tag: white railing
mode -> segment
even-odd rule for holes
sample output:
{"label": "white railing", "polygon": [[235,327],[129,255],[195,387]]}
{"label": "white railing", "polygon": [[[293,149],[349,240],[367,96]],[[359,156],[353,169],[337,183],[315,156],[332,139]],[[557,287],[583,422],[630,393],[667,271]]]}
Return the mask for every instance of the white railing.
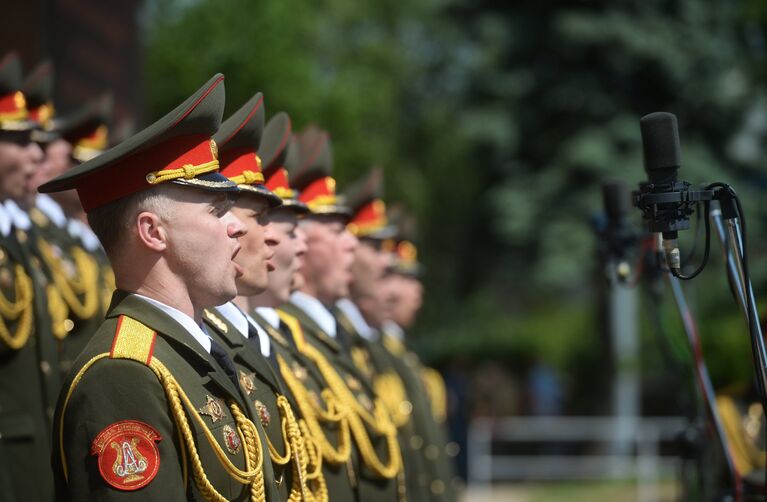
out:
{"label": "white railing", "polygon": [[[558,417],[514,417],[474,419],[469,427],[468,446],[468,481],[470,485],[482,485],[497,481],[528,481],[637,479],[637,501],[646,502],[658,500],[658,485],[661,480],[667,480],[679,470],[681,459],[661,456],[659,443],[676,439],[688,424],[687,419],[679,417],[647,418],[643,417]],[[569,455],[545,452],[540,455],[493,453],[493,445],[521,443],[531,443],[537,445],[561,445],[566,442],[588,444],[591,450],[604,453],[581,455]]]}

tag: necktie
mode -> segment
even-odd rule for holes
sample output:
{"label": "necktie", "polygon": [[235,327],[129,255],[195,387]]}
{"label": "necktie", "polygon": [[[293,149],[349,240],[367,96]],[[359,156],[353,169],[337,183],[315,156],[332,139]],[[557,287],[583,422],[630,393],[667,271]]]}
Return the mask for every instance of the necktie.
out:
{"label": "necktie", "polygon": [[226,353],[219,343],[211,338],[211,355],[225,372],[235,385],[235,387],[239,387],[235,365],[231,359]]}

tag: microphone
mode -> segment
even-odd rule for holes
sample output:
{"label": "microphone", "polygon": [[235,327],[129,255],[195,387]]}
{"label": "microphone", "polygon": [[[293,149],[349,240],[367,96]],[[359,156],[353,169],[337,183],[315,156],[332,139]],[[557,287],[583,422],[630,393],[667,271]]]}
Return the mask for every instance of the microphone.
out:
{"label": "microphone", "polygon": [[677,241],[678,235],[677,230],[689,229],[689,216],[690,212],[684,203],[674,196],[687,189],[690,185],[686,182],[678,183],[677,176],[681,162],[680,143],[676,115],[665,112],[656,112],[643,116],[640,121],[644,162],[644,167],[648,177],[648,181],[639,185],[641,192],[657,195],[668,194],[668,202],[659,202],[667,199],[659,198],[649,219],[649,231],[663,234],[663,247],[669,267],[677,270],[681,268],[680,255]]}

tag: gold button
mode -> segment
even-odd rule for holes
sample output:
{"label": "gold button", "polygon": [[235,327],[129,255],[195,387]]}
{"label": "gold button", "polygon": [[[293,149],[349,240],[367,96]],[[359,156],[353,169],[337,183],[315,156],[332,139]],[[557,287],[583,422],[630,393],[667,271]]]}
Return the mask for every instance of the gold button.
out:
{"label": "gold button", "polygon": [[63,324],[66,332],[71,332],[74,327],[74,322],[70,319],[66,319]]}
{"label": "gold button", "polygon": [[50,373],[51,369],[51,364],[46,361],[41,361],[40,363],[40,367],[43,374],[47,375]]}
{"label": "gold button", "polygon": [[445,487],[445,483],[441,480],[433,480],[430,487],[432,493],[436,494],[440,494],[444,493]]}
{"label": "gold button", "polygon": [[410,401],[404,401],[399,404],[400,412],[401,413],[405,415],[409,415],[412,411],[413,406],[412,405]]}
{"label": "gold button", "polygon": [[410,443],[411,449],[415,450],[419,450],[423,445],[423,440],[419,435],[415,435],[410,438]]}

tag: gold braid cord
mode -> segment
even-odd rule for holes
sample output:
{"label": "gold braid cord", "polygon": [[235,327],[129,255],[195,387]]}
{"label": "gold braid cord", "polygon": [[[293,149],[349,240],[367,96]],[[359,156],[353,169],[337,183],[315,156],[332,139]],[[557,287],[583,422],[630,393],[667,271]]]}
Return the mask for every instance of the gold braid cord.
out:
{"label": "gold braid cord", "polygon": [[444,423],[447,415],[447,394],[444,382],[439,372],[431,368],[424,368],[421,374],[422,380],[424,383],[431,406],[432,413],[435,419],[439,423]]}
{"label": "gold braid cord", "polygon": [[[51,272],[54,283],[69,308],[79,319],[86,320],[94,316],[98,310],[100,303],[98,281],[99,268],[94,258],[79,247],[71,247],[71,253],[75,266],[74,278],[67,274],[62,264],[62,260],[57,256],[52,246],[42,239],[38,239],[38,246],[42,257]],[[81,294],[83,298],[81,302],[79,297]]]}
{"label": "gold braid cord", "polygon": [[395,373],[389,371],[377,376],[374,381],[374,385],[375,393],[387,408],[394,424],[397,428],[401,428],[409,422],[412,410],[412,405],[409,400],[403,383],[400,377]]}
{"label": "gold braid cord", "polygon": [[[32,280],[21,265],[15,265],[15,297],[13,301],[8,300],[0,291],[0,340],[13,350],[17,350],[23,347],[29,339],[33,324],[33,285]],[[6,323],[18,320],[15,331],[13,334]]]}
{"label": "gold braid cord", "polygon": [[[376,398],[372,415],[359,403],[335,369],[320,352],[309,344],[305,344],[302,349],[304,354],[312,360],[317,366],[330,388],[339,400],[351,410],[348,416],[351,432],[356,442],[365,465],[382,478],[389,479],[395,478],[402,467],[401,454],[397,437],[397,430],[382,403]],[[386,441],[388,453],[388,462],[384,463],[378,456],[365,427],[366,422],[378,436],[383,436]]]}
{"label": "gold braid cord", "polygon": [[229,407],[236,422],[238,433],[244,446],[245,458],[245,471],[241,470],[231,462],[187,396],[167,368],[157,359],[153,358],[149,366],[156,374],[166,393],[173,416],[180,429],[191,462],[193,477],[198,488],[207,501],[226,502],[226,498],[215,489],[206,476],[194,440],[194,436],[188,421],[184,407],[191,411],[190,415],[199,426],[222,466],[233,479],[240,483],[250,485],[252,502],[265,501],[265,491],[263,473],[263,454],[256,426],[242,412],[235,402],[229,402]]}
{"label": "gold braid cord", "polygon": [[[308,432],[303,435],[311,438],[311,446],[320,452],[321,458],[334,465],[344,464],[349,460],[351,452],[351,446],[348,416],[348,409],[342,405],[332,392],[327,389],[323,390],[322,397],[327,404],[327,410],[323,410],[320,403],[310,397],[309,392],[294,374],[284,359],[278,355],[278,362],[281,373],[299,408],[304,426]],[[336,424],[339,432],[338,447],[334,447],[328,439],[319,422]]]}
{"label": "gold braid cord", "polygon": [[69,310],[65,302],[57,288],[52,284],[46,285],[46,297],[48,301],[48,310],[50,315],[52,332],[55,338],[59,340],[64,339],[71,328],[70,324],[72,321],[67,318]]}
{"label": "gold braid cord", "polygon": [[745,475],[757,469],[764,469],[767,459],[764,452],[750,436],[745,427],[743,418],[737,408],[733,399],[728,396],[718,396],[716,400],[717,407],[721,418],[736,468],[741,475]]}
{"label": "gold braid cord", "polygon": [[[273,463],[284,466],[293,460],[292,471],[292,483],[289,498],[290,502],[304,501],[309,502],[318,502],[313,491],[308,487],[309,477],[309,469],[313,463],[309,451],[312,446],[307,446],[307,439],[298,422],[286,397],[278,394],[276,402],[281,416],[281,427],[286,449],[284,454],[280,455],[267,436],[267,443]],[[317,484],[315,475],[315,484]]]}
{"label": "gold braid cord", "polygon": [[[266,501],[263,473],[263,451],[255,424],[246,417],[234,402],[229,402],[229,408],[236,422],[237,431],[244,446],[245,458],[245,470],[241,470],[231,462],[183,390],[168,369],[158,359],[154,358],[147,365],[156,375],[165,392],[174,420],[178,426],[182,452],[186,472],[186,461],[191,462],[192,472],[196,485],[206,500],[210,502],[227,502],[226,498],[215,489],[205,474],[185,409],[190,411],[189,415],[199,426],[222,466],[233,479],[242,484],[250,485],[250,502],[262,502]],[[98,360],[111,357],[107,352],[94,357],[83,366],[74,378],[65,398],[59,422],[59,431],[60,453],[65,479],[69,479],[64,446],[64,415],[69,400],[75,388],[89,368]]]}

